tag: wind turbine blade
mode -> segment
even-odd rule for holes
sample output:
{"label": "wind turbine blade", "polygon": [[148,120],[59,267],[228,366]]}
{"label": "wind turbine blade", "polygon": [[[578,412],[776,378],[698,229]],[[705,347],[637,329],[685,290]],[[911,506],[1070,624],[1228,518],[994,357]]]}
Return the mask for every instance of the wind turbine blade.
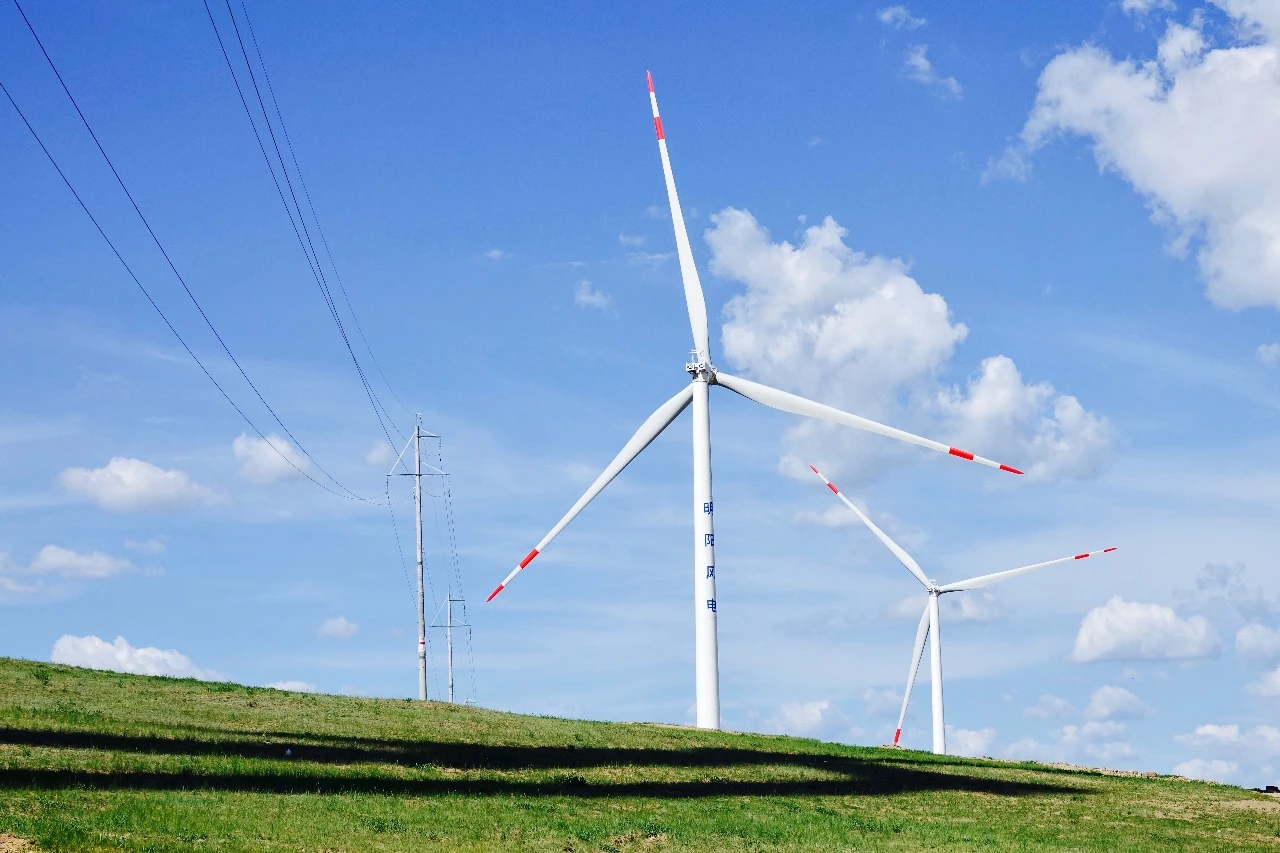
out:
{"label": "wind turbine blade", "polygon": [[1115,551],[1115,546],[1097,551],[1084,553],[1018,568],[985,575],[962,581],[938,587],[937,592],[942,593],[977,589],[1022,574],[1053,565],[1075,560],[1081,560],[1096,555]]}
{"label": "wind turbine blade", "polygon": [[700,360],[709,360],[708,328],[707,313],[704,295],[694,261],[684,219],[678,197],[663,127],[659,112],[651,74],[646,72],[656,135],[658,143],[674,230],[679,263],[694,342]]}
{"label": "wind turbine blade", "polygon": [[509,584],[515,576],[527,566],[612,480],[669,425],[691,402],[694,391],[692,382],[666,402],[646,420],[609,465],[582,496],[541,541],[520,562],[489,596],[487,602],[491,600]]}
{"label": "wind turbine blade", "polygon": [[825,420],[889,437],[1012,473],[1023,474],[1020,470],[976,455],[964,450],[925,438],[782,391],[718,371],[715,375],[715,382],[741,395],[764,405],[786,412]]}
{"label": "wind turbine blade", "polygon": [[910,698],[922,656],[925,642],[929,632],[929,607],[927,601],[919,624],[910,663],[906,687],[899,717],[893,741],[894,745],[898,744],[907,711]]}
{"label": "wind turbine blade", "polygon": [[872,532],[927,589],[931,586],[930,581],[912,557],[877,526],[855,505],[850,501],[823,475],[811,464],[809,467],[827,486]]}

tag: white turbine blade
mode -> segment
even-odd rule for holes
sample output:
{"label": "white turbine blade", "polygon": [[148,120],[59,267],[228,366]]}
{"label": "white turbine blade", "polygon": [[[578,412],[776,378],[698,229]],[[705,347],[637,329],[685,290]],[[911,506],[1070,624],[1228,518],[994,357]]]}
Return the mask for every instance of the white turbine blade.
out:
{"label": "white turbine blade", "polygon": [[583,495],[540,542],[520,562],[517,566],[495,589],[488,597],[489,602],[554,539],[590,502],[690,404],[694,391],[692,383],[666,402],[645,421],[605,470]]}
{"label": "white turbine blade", "polygon": [[885,436],[975,462],[1004,471],[1016,474],[1023,474],[1020,470],[973,454],[957,448],[894,428],[783,391],[717,371],[715,375],[715,382],[741,395],[764,405],[786,412],[825,420]]}
{"label": "white turbine blade", "polygon": [[907,682],[898,722],[893,741],[894,745],[898,744],[918,670],[923,653],[925,642],[929,632],[929,607],[927,600],[918,628],[909,668]]}
{"label": "white turbine blade", "polygon": [[938,593],[944,593],[977,589],[1012,577],[1057,564],[1075,560],[1081,560],[1096,555],[1115,551],[1115,546],[1097,551],[1084,553],[1018,568],[985,575],[962,581],[938,587]]}
{"label": "white turbine blade", "polygon": [[814,466],[810,465],[811,469],[827,486],[873,533],[926,588],[930,588],[930,581],[912,557],[877,526],[855,505],[850,501]]}
{"label": "white turbine blade", "polygon": [[653,116],[675,235],[678,258],[695,347],[700,360],[709,360],[708,326],[706,305],[678,197],[651,75],[646,71]]}

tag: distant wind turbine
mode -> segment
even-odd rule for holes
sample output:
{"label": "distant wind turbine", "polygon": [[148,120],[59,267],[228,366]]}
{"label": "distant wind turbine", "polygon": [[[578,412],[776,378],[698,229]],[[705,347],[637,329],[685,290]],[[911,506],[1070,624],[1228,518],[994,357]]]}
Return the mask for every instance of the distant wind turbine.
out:
{"label": "distant wind turbine", "polygon": [[491,601],[642,451],[692,402],[693,406],[693,472],[695,660],[696,723],[699,728],[718,729],[720,725],[716,598],[709,406],[709,387],[716,384],[768,407],[790,413],[826,420],[896,439],[1019,475],[1019,470],[939,442],[927,439],[779,390],[718,371],[710,360],[707,310],[676,189],[652,79],[648,76],[649,94],[675,237],[678,258],[695,348],[685,370],[691,375],[691,384],[663,404],[642,425],[593,484],[549,532],[489,595]]}
{"label": "distant wind turbine", "polygon": [[877,526],[815,467],[811,465],[811,469],[828,487],[871,531],[927,590],[928,598],[918,628],[910,663],[906,687],[893,743],[898,744],[926,638],[930,636],[933,740],[933,753],[946,754],[945,739],[939,610],[939,597],[943,594],[977,589],[1013,577],[1050,566],[1114,551],[1113,547],[981,576],[941,586],[926,576],[915,560]]}

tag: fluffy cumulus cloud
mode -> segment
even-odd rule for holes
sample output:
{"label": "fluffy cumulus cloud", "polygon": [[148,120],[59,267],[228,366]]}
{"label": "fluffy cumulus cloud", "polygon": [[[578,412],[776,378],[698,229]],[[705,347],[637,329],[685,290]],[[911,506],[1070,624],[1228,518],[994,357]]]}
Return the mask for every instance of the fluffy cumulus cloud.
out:
{"label": "fluffy cumulus cloud", "polygon": [[1074,713],[1075,709],[1068,701],[1060,697],[1049,694],[1043,694],[1035,704],[1024,708],[1023,714],[1028,717],[1038,719],[1058,719],[1067,717]]}
{"label": "fluffy cumulus cloud", "polygon": [[55,642],[51,654],[51,660],[56,663],[89,668],[139,674],[215,680],[221,677],[218,673],[198,667],[185,655],[174,649],[163,650],[155,647],[134,647],[122,637],[117,637],[113,643],[108,643],[96,636],[82,636],[64,635]]}
{"label": "fluffy cumulus cloud", "polygon": [[877,11],[877,18],[881,23],[896,29],[916,29],[927,24],[926,18],[914,16],[904,5],[896,5],[883,8]]}
{"label": "fluffy cumulus cloud", "polygon": [[1237,633],[1235,639],[1235,648],[1237,653],[1245,657],[1254,658],[1262,660],[1272,660],[1280,656],[1280,631],[1260,624],[1250,623],[1241,628]]}
{"label": "fluffy cumulus cloud", "polygon": [[[1270,777],[1273,760],[1280,755],[1280,729],[1270,725],[1257,725],[1250,729],[1243,729],[1237,724],[1205,724],[1196,727],[1191,733],[1175,735],[1174,742],[1189,750],[1208,754],[1187,760],[1174,767],[1175,773],[1193,778],[1210,779],[1217,781],[1238,781],[1242,775]],[[1246,767],[1247,774],[1240,773],[1241,767]]]}
{"label": "fluffy cumulus cloud", "polygon": [[1111,685],[1106,685],[1095,689],[1085,709],[1085,716],[1091,720],[1103,721],[1139,718],[1149,716],[1155,712],[1152,708],[1127,689]]}
{"label": "fluffy cumulus cloud", "polygon": [[[798,245],[775,241],[749,212],[728,208],[713,216],[713,227],[706,232],[714,274],[745,284],[745,290],[726,304],[721,346],[729,363],[760,381],[867,417],[966,440],[968,449],[1023,465],[1032,476],[1045,479],[1093,476],[1107,460],[1112,432],[1104,419],[1085,411],[1075,398],[1060,394],[1046,383],[1027,385],[1010,359],[990,358],[965,389],[945,387],[939,378],[969,330],[954,320],[942,295],[925,292],[901,260],[867,255],[846,245],[847,232],[830,218],[807,229]],[[798,477],[810,477],[806,464],[817,460],[832,477],[848,468],[847,459],[910,453],[847,428],[805,420],[788,430],[781,469]],[[856,453],[874,440],[877,454]]]}
{"label": "fluffy cumulus cloud", "polygon": [[268,683],[266,687],[283,691],[313,693],[318,692],[317,686],[311,683],[299,680],[287,680]]}
{"label": "fluffy cumulus cloud", "polygon": [[1199,615],[1182,620],[1170,607],[1152,603],[1128,602],[1116,595],[1104,605],[1090,611],[1082,621],[1071,656],[1077,663],[1106,660],[1169,659],[1201,659],[1217,655],[1221,649],[1221,640],[1207,620]]}
{"label": "fluffy cumulus cloud", "polygon": [[851,741],[862,734],[863,730],[857,726],[833,703],[827,700],[781,704],[768,722],[768,727],[780,734],[844,741]]}
{"label": "fluffy cumulus cloud", "polygon": [[1087,412],[1075,397],[1057,393],[1050,383],[1026,384],[1013,361],[1004,355],[984,359],[978,374],[970,379],[966,391],[953,388],[939,393],[939,405],[949,418],[957,443],[975,447],[999,447],[1004,454],[1031,461],[1025,472],[1033,479],[1087,478],[1099,474],[1109,459],[1113,438],[1113,430],[1106,418]]}
{"label": "fluffy cumulus cloud", "polygon": [[165,509],[199,504],[212,505],[220,502],[218,495],[208,488],[193,481],[187,473],[177,470],[166,470],[140,459],[115,456],[106,466],[97,469],[69,468],[58,473],[58,482],[70,492],[93,501],[106,510],[122,512],[144,509]]}
{"label": "fluffy cumulus cloud", "polygon": [[358,631],[358,625],[342,616],[336,616],[325,620],[318,630],[318,636],[327,638],[340,639],[347,639],[355,635]]}
{"label": "fluffy cumulus cloud", "polygon": [[1246,684],[1246,690],[1255,695],[1267,697],[1273,697],[1280,696],[1280,667],[1264,673],[1257,681]]}
{"label": "fluffy cumulus cloud", "polygon": [[1225,782],[1235,777],[1239,770],[1238,762],[1211,759],[1196,758],[1174,765],[1173,773],[1192,779]]}
{"label": "fluffy cumulus cloud", "polygon": [[128,559],[114,557],[101,551],[82,553],[52,544],[44,546],[28,564],[24,565],[15,562],[6,554],[0,554],[0,590],[11,593],[22,594],[55,593],[64,589],[58,580],[101,580],[137,570]]}
{"label": "fluffy cumulus cloud", "polygon": [[996,740],[996,731],[991,728],[985,728],[978,730],[965,729],[946,725],[946,737],[947,753],[973,757],[991,756]]}
{"label": "fluffy cumulus cloud", "polygon": [[581,307],[587,307],[603,311],[612,308],[612,299],[609,294],[594,287],[590,281],[584,279],[577,283],[574,293],[574,303]]}
{"label": "fluffy cumulus cloud", "polygon": [[958,98],[962,97],[962,87],[955,78],[950,76],[942,77],[936,70],[927,55],[928,45],[913,45],[907,52],[904,62],[908,77],[929,87],[939,94],[947,97]]}
{"label": "fluffy cumulus cloud", "polygon": [[288,478],[301,476],[308,470],[310,463],[289,441],[275,434],[269,434],[265,439],[244,432],[232,442],[233,455],[240,461],[239,475],[249,481],[262,484],[272,484]]}
{"label": "fluffy cumulus cloud", "polygon": [[[1274,153],[1280,127],[1280,6],[1268,0],[1211,0],[1232,19],[1232,27],[1208,35],[1206,16],[1196,11],[1183,23],[1170,21],[1159,40],[1154,59],[1117,59],[1093,44],[1071,49],[1054,58],[1041,73],[1036,101],[1017,143],[991,173],[1025,173],[1025,156],[1061,132],[1088,138],[1099,167],[1120,174],[1149,203],[1154,220],[1171,228],[1171,249],[1180,254],[1193,247],[1211,301],[1231,309],[1259,306],[1280,307],[1280,160]],[[1141,13],[1166,4],[1149,0],[1125,0],[1125,9]]]}

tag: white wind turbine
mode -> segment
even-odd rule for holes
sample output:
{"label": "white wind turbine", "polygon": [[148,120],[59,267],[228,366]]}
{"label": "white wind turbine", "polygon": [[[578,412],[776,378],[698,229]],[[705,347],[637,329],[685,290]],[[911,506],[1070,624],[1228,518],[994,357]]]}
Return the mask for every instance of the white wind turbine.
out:
{"label": "white wind turbine", "polygon": [[933,753],[946,754],[945,741],[939,609],[939,597],[943,594],[977,589],[1016,576],[1050,566],[1114,551],[1115,547],[1083,553],[1018,568],[984,575],[951,584],[940,585],[927,577],[915,560],[881,530],[812,464],[811,469],[828,487],[871,531],[927,590],[928,598],[918,628],[911,658],[905,693],[893,741],[894,745],[898,744],[926,638],[931,637],[930,649],[931,667]]}
{"label": "white wind turbine", "polygon": [[681,275],[694,342],[693,360],[684,366],[693,381],[661,406],[641,426],[604,471],[551,530],[489,595],[491,601],[642,451],[692,402],[693,406],[693,489],[696,724],[699,728],[718,729],[720,724],[712,482],[708,391],[713,384],[724,387],[758,403],[785,412],[817,418],[868,431],[1017,474],[1023,472],[942,443],[927,439],[779,390],[718,371],[710,360],[706,306],[678,198],[651,75],[647,75],[652,111],[671,214]]}

